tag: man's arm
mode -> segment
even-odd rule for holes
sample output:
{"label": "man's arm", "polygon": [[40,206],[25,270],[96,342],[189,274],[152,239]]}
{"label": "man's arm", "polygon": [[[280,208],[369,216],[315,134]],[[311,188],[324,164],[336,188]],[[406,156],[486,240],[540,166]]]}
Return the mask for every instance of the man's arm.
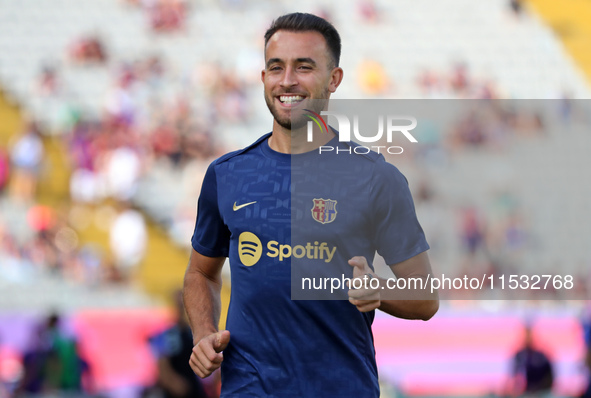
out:
{"label": "man's arm", "polygon": [[[353,289],[349,291],[350,302],[355,305],[362,313],[375,309],[379,309],[389,314],[400,318],[428,320],[435,315],[439,307],[438,291],[432,291],[428,285],[428,277],[432,272],[427,252],[423,252],[407,260],[390,266],[396,277],[409,280],[413,278],[413,283],[407,283],[407,288],[403,290],[392,288],[393,282],[388,287],[388,280],[379,277],[372,271],[364,257],[355,257],[349,260],[349,264],[354,267],[353,277],[362,278],[366,275],[379,279],[379,286],[375,289],[368,288],[360,289]],[[425,288],[415,288],[415,283]]]}
{"label": "man's arm", "polygon": [[[392,290],[385,286],[384,300],[382,300],[379,309],[391,315],[402,318],[409,319],[418,319],[427,320],[434,316],[439,307],[439,302],[438,293],[436,290],[432,292],[427,284],[429,275],[433,275],[427,252],[423,252],[409,259],[397,264],[390,266],[396,277],[405,279],[412,278],[421,278],[423,289]],[[381,283],[386,285],[386,280],[382,280]]]}
{"label": "man's arm", "polygon": [[221,290],[222,284],[221,271],[226,257],[207,257],[193,250],[190,259],[184,278],[183,298],[193,335],[194,346],[190,361],[193,370],[199,377],[207,377],[216,369],[220,367],[223,357],[222,350],[226,348],[231,334],[227,331],[218,332],[218,326],[221,310]]}

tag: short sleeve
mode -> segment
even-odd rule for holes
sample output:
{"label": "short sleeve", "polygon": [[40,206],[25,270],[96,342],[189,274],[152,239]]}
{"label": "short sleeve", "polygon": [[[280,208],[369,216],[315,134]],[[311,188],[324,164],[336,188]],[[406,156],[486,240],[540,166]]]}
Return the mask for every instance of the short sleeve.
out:
{"label": "short sleeve", "polygon": [[406,178],[395,166],[387,162],[382,158],[377,161],[375,171],[372,180],[372,187],[371,198],[374,210],[372,219],[373,241],[378,253],[383,257],[389,266],[406,260],[429,249],[424,233],[417,219],[414,204]]}
{"label": "short sleeve", "polygon": [[194,233],[191,240],[192,246],[194,250],[203,255],[209,257],[227,257],[229,252],[229,245],[230,233],[221,216],[219,209],[218,202],[217,181],[214,162],[209,167],[204,178],[198,203],[197,216]]}

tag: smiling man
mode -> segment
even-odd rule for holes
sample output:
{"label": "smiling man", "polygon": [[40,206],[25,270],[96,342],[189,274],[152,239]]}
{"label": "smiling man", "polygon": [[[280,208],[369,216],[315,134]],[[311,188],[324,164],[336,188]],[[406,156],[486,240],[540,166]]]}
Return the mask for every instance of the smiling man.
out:
{"label": "smiling man", "polygon": [[[338,65],[340,54],[340,38],[334,27],[323,20],[310,18],[311,25],[317,29],[306,31],[281,29],[284,25],[276,23],[268,30],[265,36],[266,47],[265,52],[266,69],[262,71],[262,80],[264,84],[266,103],[274,118],[273,132],[269,144],[273,150],[283,153],[300,153],[319,147],[318,142],[305,143],[303,147],[294,147],[295,141],[291,132],[301,128],[306,120],[302,116],[292,122],[292,110],[303,102],[321,107],[337,89],[343,78],[343,71]],[[307,20],[301,16],[300,27],[306,27]],[[297,23],[292,23],[293,29],[299,29]]]}
{"label": "smiling man", "polygon": [[[265,68],[262,73],[266,102],[273,117],[273,129],[247,148],[222,156],[211,164],[204,178],[192,242],[193,250],[185,277],[184,298],[194,337],[194,346],[190,363],[197,376],[206,377],[222,366],[222,397],[379,397],[379,386],[371,326],[376,308],[400,318],[428,320],[438,309],[437,293],[425,292],[410,296],[403,291],[384,293],[385,281],[377,277],[369,263],[378,251],[399,278],[426,279],[431,270],[426,252],[429,248],[416,216],[405,177],[379,154],[318,156],[314,149],[327,143],[345,148],[356,144],[338,141],[332,130],[306,140],[303,127],[307,119],[299,111],[307,106],[319,113],[343,80],[343,70],[339,67],[340,37],[334,27],[323,19],[310,14],[294,13],[277,18],[265,35]],[[341,300],[291,300],[294,276],[311,271],[355,280],[369,279],[379,284],[352,289],[342,285]],[[226,257],[230,258],[232,294],[227,320],[227,330],[219,331],[221,272]]]}

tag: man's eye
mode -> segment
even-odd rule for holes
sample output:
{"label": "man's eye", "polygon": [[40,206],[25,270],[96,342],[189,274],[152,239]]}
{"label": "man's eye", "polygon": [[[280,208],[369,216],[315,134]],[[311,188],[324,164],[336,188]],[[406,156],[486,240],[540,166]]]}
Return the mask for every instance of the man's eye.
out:
{"label": "man's eye", "polygon": [[306,70],[311,70],[312,68],[312,67],[305,65],[303,65],[298,68]]}
{"label": "man's eye", "polygon": [[268,69],[271,71],[277,71],[281,69],[279,66],[273,66]]}

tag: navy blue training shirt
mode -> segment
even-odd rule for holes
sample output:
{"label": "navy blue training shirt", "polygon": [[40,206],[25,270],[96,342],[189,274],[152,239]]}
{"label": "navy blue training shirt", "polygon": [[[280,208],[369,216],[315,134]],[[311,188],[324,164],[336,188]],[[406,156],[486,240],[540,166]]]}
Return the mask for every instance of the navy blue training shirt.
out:
{"label": "navy blue training shirt", "polygon": [[[352,277],[353,269],[347,262],[352,256],[365,256],[370,265],[377,250],[389,264],[396,264],[429,249],[417,219],[406,179],[396,168],[374,152],[364,155],[352,154],[347,151],[356,144],[338,142],[337,136],[328,144],[343,149],[338,154],[334,151],[320,154],[316,151],[294,155],[279,153],[269,147],[267,134],[247,148],[226,155],[214,161],[207,170],[198,204],[198,214],[191,246],[200,254],[211,257],[227,256],[230,260],[232,292],[226,326],[231,333],[230,343],[224,352],[222,367],[222,397],[379,397],[377,369],[371,327],[375,312],[362,313],[347,301],[346,286],[331,296],[326,291],[303,288],[302,279],[306,277]],[[343,300],[318,300],[337,297]]]}

